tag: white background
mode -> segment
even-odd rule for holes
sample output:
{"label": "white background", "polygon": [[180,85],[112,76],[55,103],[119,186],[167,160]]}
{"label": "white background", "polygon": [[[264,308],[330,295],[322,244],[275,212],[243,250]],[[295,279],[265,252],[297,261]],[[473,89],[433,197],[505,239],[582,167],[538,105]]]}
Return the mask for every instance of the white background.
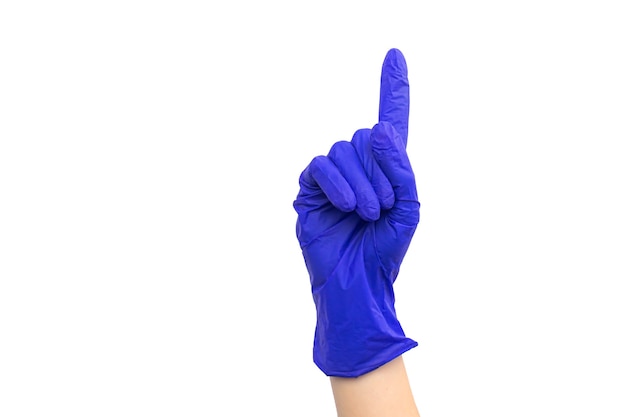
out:
{"label": "white background", "polygon": [[315,315],[307,275],[295,235],[295,214],[291,205],[298,189],[297,176],[314,155],[325,154],[333,143],[377,122],[380,65],[388,48],[400,48],[407,59],[412,96],[409,147],[422,203],[422,219],[396,284],[398,314],[407,334],[421,344],[404,356],[422,417],[491,416],[626,416],[625,236],[626,30],[623,1],[539,1],[339,2],[63,1],[5,1],[0,4],[0,416],[332,416],[335,412],[329,382],[310,360]]}

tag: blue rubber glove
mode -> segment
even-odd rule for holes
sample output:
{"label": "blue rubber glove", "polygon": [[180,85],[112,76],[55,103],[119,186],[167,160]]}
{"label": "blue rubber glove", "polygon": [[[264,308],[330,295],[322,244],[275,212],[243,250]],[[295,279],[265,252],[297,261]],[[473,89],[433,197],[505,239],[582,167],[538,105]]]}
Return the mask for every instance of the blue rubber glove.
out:
{"label": "blue rubber glove", "polygon": [[317,317],[313,348],[313,361],[327,376],[356,377],[376,369],[417,345],[415,341],[405,336],[396,314],[393,286],[419,220],[419,204],[414,174],[406,151],[409,113],[409,86],[405,59],[398,49],[390,49],[382,65],[379,122],[370,129],[357,130],[350,141],[341,141],[333,144],[327,156],[316,156],[300,175],[300,189],[293,206],[298,214],[296,231],[310,278]]}

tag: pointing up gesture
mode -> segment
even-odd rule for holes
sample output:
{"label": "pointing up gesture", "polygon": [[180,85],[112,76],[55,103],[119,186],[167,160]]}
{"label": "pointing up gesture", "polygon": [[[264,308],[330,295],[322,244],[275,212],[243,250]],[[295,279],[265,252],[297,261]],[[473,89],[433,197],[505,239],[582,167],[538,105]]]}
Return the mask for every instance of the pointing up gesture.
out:
{"label": "pointing up gesture", "polygon": [[337,141],[326,155],[316,156],[302,172],[299,179],[300,189],[293,205],[297,213],[296,233],[310,278],[313,297],[318,314],[313,347],[313,360],[327,376],[355,377],[376,369],[417,345],[415,341],[405,336],[395,312],[393,286],[419,220],[419,204],[413,171],[406,151],[410,102],[407,64],[403,55],[397,48],[387,52],[382,66],[378,122],[370,128],[356,130],[351,140]]}

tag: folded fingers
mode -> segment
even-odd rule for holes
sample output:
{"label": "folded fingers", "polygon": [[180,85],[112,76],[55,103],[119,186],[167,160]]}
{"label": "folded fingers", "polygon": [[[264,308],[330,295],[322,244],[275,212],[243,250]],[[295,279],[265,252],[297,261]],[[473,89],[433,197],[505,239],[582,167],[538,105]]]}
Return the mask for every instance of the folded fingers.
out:
{"label": "folded fingers", "polygon": [[355,210],[364,221],[376,221],[380,216],[380,204],[375,191],[367,175],[357,152],[352,144],[347,141],[339,141],[333,145],[328,155],[350,186],[354,194],[356,201],[356,205]]}
{"label": "folded fingers", "polygon": [[[319,190],[336,209],[345,212],[355,211],[364,221],[376,221],[380,216],[381,207],[387,208],[393,205],[393,190],[374,160],[369,155],[366,160],[357,151],[352,143],[347,141],[339,141],[332,146],[327,156],[316,156],[300,175],[301,196],[308,195],[308,199],[316,206],[323,203],[319,199]],[[371,173],[372,167],[366,169],[365,164],[376,166],[375,175]]]}
{"label": "folded fingers", "polygon": [[381,208],[385,210],[391,209],[394,205],[395,199],[393,187],[377,162],[372,155],[371,143],[370,139],[371,133],[371,129],[360,129],[355,132],[351,141],[359,156],[362,164],[373,188],[378,198]]}

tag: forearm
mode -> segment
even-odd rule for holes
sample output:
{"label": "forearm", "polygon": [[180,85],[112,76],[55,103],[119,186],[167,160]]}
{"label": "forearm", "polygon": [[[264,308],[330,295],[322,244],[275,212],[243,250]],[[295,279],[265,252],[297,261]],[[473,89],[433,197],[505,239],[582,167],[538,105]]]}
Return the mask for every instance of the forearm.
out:
{"label": "forearm", "polygon": [[330,380],[337,410],[338,417],[419,417],[419,413],[414,400],[403,360],[401,356],[374,370],[356,378],[331,377]]}

